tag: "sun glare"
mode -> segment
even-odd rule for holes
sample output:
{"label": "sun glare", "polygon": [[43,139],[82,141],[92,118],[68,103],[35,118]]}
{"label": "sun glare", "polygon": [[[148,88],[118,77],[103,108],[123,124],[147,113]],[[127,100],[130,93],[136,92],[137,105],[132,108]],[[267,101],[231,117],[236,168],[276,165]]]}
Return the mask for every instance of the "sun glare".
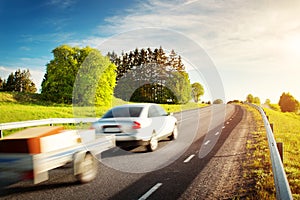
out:
{"label": "sun glare", "polygon": [[300,56],[300,34],[299,36],[295,36],[287,38],[286,41],[287,49],[288,53],[289,53],[295,56],[296,54],[296,56]]}

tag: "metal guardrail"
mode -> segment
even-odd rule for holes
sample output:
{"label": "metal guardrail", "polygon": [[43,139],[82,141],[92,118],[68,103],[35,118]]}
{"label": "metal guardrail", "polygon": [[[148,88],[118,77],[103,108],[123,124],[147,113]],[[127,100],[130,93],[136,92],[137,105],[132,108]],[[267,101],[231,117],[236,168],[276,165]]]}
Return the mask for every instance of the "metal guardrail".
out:
{"label": "metal guardrail", "polygon": [[257,109],[260,113],[263,119],[264,124],[266,129],[268,142],[270,153],[271,160],[272,164],[272,168],[274,179],[276,191],[276,199],[281,200],[289,200],[293,199],[292,195],[283,165],[277,146],[270,124],[265,113],[262,108],[256,105],[252,104],[249,104],[252,106]]}
{"label": "metal guardrail", "polygon": [[47,125],[53,126],[51,125],[56,124],[71,124],[90,123],[95,121],[99,119],[97,118],[52,118],[48,119],[36,120],[23,121],[19,122],[1,123],[0,126],[0,138],[3,138],[3,130],[6,130],[20,128],[36,126]]}

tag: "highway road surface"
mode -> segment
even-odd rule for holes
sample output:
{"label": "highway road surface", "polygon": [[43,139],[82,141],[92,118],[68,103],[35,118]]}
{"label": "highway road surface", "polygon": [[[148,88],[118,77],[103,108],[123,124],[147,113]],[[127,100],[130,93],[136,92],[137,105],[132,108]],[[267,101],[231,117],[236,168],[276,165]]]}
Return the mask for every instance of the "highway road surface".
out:
{"label": "highway road surface", "polygon": [[0,199],[86,199],[112,199],[132,200],[155,199],[213,199],[228,198],[233,195],[236,188],[236,178],[240,166],[239,159],[242,155],[250,125],[248,119],[249,115],[243,107],[236,105],[214,105],[204,108],[181,112],[175,114],[179,122],[179,138],[174,141],[165,140],[160,142],[158,150],[154,152],[146,152],[146,148],[142,147],[127,149],[113,148],[97,156],[99,160],[98,175],[94,181],[83,185],[79,184],[72,175],[72,166],[67,166],[51,171],[49,180],[45,182],[35,185],[28,181],[23,181],[0,190]]}

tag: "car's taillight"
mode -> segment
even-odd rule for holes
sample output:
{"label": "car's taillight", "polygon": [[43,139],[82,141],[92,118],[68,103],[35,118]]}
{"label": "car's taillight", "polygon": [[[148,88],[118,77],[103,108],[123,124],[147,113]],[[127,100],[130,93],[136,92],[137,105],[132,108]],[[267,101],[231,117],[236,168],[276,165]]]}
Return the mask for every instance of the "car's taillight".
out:
{"label": "car's taillight", "polygon": [[133,129],[137,129],[141,128],[141,124],[138,122],[134,121],[132,127]]}

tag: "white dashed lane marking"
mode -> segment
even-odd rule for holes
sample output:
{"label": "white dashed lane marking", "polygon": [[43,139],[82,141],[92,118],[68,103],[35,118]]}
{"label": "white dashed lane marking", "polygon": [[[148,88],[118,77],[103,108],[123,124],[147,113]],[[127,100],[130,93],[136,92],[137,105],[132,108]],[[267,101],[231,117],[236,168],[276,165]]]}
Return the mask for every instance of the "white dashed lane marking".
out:
{"label": "white dashed lane marking", "polygon": [[160,187],[161,187],[162,183],[158,183],[155,185],[142,196],[137,200],[145,200],[153,193]]}
{"label": "white dashed lane marking", "polygon": [[186,163],[190,161],[195,155],[193,154],[191,155],[186,159],[185,158],[184,163]]}

